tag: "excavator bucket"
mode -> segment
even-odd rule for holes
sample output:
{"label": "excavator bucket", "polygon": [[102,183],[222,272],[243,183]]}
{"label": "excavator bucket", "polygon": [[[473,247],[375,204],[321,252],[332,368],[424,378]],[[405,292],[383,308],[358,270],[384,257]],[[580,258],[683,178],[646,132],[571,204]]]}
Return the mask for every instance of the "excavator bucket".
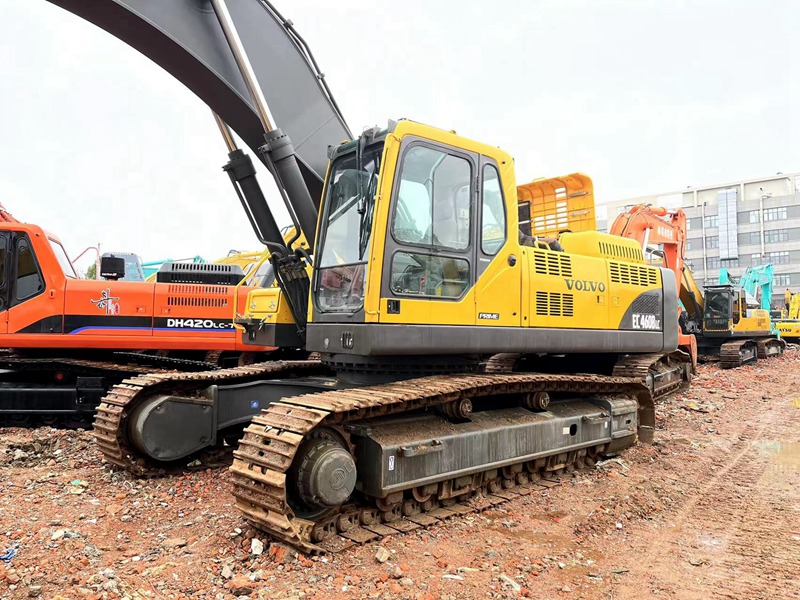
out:
{"label": "excavator bucket", "polygon": [[[519,185],[517,191],[522,214],[526,213],[525,205],[528,205],[530,217],[530,236],[557,237],[563,231],[591,231],[596,229],[595,206],[592,181],[589,176],[579,173],[564,176],[546,179],[537,179],[527,184]],[[521,218],[521,227],[527,233],[527,224]]]}
{"label": "excavator bucket", "polygon": [[[150,0],[50,0],[54,4],[81,17],[114,35],[165,69],[190,89],[218,115],[254,150],[264,144],[264,131],[216,15],[209,0],[156,1]],[[349,140],[352,136],[311,55],[289,21],[285,20],[266,0],[238,0],[230,3],[229,9],[277,126],[291,138],[312,198],[319,198],[327,164],[327,148],[330,143]]]}

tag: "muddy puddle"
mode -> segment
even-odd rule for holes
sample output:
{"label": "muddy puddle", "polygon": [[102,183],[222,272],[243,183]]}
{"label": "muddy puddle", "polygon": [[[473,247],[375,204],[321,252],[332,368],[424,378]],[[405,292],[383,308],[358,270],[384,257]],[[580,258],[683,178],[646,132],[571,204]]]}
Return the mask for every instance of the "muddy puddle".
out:
{"label": "muddy puddle", "polygon": [[759,441],[754,444],[762,453],[769,455],[770,459],[770,469],[774,471],[783,471],[787,470],[800,471],[800,443],[796,442],[768,441]]}

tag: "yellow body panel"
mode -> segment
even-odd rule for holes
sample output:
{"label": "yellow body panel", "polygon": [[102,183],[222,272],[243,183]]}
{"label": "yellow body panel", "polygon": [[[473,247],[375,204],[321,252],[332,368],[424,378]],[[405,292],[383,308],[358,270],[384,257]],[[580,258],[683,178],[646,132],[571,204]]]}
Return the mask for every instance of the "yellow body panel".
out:
{"label": "yellow body panel", "polygon": [[[635,298],[644,292],[663,289],[659,269],[645,265],[637,242],[591,231],[566,234],[562,238],[572,252],[559,252],[546,249],[521,246],[518,239],[517,191],[512,158],[502,150],[457,136],[453,133],[409,121],[402,121],[386,136],[382,158],[381,176],[376,197],[364,309],[364,322],[416,324],[441,324],[606,329],[618,329],[623,316]],[[380,296],[387,236],[390,228],[390,205],[401,145],[407,135],[451,146],[492,159],[498,167],[506,208],[508,239],[485,268],[476,282],[458,300],[430,298],[401,298],[402,312],[390,315],[387,308],[388,299]]]}
{"label": "yellow body panel", "polygon": [[[248,293],[245,306],[239,307],[235,318],[241,318],[259,320],[266,323],[287,324],[292,324],[294,321],[287,303],[282,297],[281,291],[274,282],[271,287],[254,289]],[[270,254],[267,248],[261,253],[257,255],[258,260],[250,264],[249,270],[246,274],[257,272],[262,263],[269,259]],[[305,238],[302,234],[292,245],[293,249],[309,247]],[[284,241],[288,243],[296,235],[293,227],[283,232]],[[241,253],[242,256],[248,256],[255,253]],[[247,281],[247,275],[243,281]]]}
{"label": "yellow body panel", "polygon": [[[620,240],[616,236],[595,232],[562,234],[561,240],[565,253],[533,247],[527,253],[528,267],[526,271],[529,280],[523,283],[524,287],[531,289],[529,310],[531,326],[538,327],[601,329],[617,329],[625,313],[636,298],[644,292],[662,289],[662,279],[658,268],[623,260],[612,260],[605,258],[615,252],[622,256],[635,256],[638,245],[630,240]],[[642,264],[641,250],[638,250],[639,260]],[[615,250],[612,244],[619,244]]]}
{"label": "yellow body panel", "polygon": [[256,319],[268,324],[293,324],[294,320],[287,303],[283,297],[281,290],[277,287],[272,287],[254,290],[249,293],[247,299],[247,305],[241,316],[247,319]]}
{"label": "yellow body panel", "polygon": [[631,263],[645,264],[641,248],[635,240],[594,231],[576,233],[565,233],[558,238],[566,253],[570,253],[609,259]]}
{"label": "yellow body panel", "polygon": [[800,320],[782,320],[784,321],[779,321],[775,324],[782,338],[786,338],[794,340],[800,339]]}
{"label": "yellow body panel", "polygon": [[734,325],[732,330],[735,332],[758,332],[762,331],[768,334],[771,328],[769,311],[761,309],[748,309],[748,316],[744,316],[740,318],[738,323]]}

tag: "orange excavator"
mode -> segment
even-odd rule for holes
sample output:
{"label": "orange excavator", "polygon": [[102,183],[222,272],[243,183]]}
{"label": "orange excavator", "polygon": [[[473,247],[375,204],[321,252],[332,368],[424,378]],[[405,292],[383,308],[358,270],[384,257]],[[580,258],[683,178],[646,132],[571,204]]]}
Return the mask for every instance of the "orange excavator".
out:
{"label": "orange excavator", "polygon": [[693,307],[702,315],[702,297],[689,269],[684,264],[686,245],[686,214],[680,209],[672,210],[647,204],[641,204],[632,207],[617,217],[609,229],[610,234],[633,239],[639,242],[647,258],[649,246],[657,246],[659,250],[650,250],[651,255],[660,255],[664,267],[672,270],[679,288],[679,314],[676,315],[678,324],[678,347],[691,357],[691,376],[696,370],[698,354],[697,341],[693,333],[684,331],[681,323],[686,322],[686,306]]}
{"label": "orange excavator", "polygon": [[786,344],[772,332],[768,311],[749,308],[746,302],[746,296],[741,286],[731,284],[710,286],[703,291],[694,279],[691,271],[685,263],[687,219],[683,210],[640,204],[619,215],[609,229],[609,233],[636,240],[641,246],[645,255],[659,256],[664,266],[674,272],[679,294],[678,334],[679,348],[691,356],[693,371],[699,355],[705,358],[719,359],[721,368],[735,368],[752,361],[782,354]]}
{"label": "orange excavator", "polygon": [[235,296],[241,306],[252,287],[237,286],[244,276],[241,267],[233,265],[199,264],[166,264],[154,283],[123,281],[125,262],[121,257],[103,257],[100,270],[104,280],[79,279],[59,239],[36,224],[21,223],[0,204],[0,347],[6,349],[0,353],[0,424],[23,425],[34,423],[86,425],[109,387],[132,375],[160,370],[204,370],[253,362],[275,348],[264,346],[244,346],[232,323]]}

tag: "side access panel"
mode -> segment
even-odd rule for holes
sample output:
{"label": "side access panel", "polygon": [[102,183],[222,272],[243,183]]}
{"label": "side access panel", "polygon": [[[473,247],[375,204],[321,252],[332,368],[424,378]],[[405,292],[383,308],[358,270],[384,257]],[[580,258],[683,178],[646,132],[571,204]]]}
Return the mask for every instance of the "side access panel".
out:
{"label": "side access panel", "polygon": [[[64,333],[71,336],[109,337],[113,338],[126,337],[152,337],[153,285],[139,282],[83,280],[69,280],[67,284],[64,323]],[[88,344],[96,343],[90,340]]]}

